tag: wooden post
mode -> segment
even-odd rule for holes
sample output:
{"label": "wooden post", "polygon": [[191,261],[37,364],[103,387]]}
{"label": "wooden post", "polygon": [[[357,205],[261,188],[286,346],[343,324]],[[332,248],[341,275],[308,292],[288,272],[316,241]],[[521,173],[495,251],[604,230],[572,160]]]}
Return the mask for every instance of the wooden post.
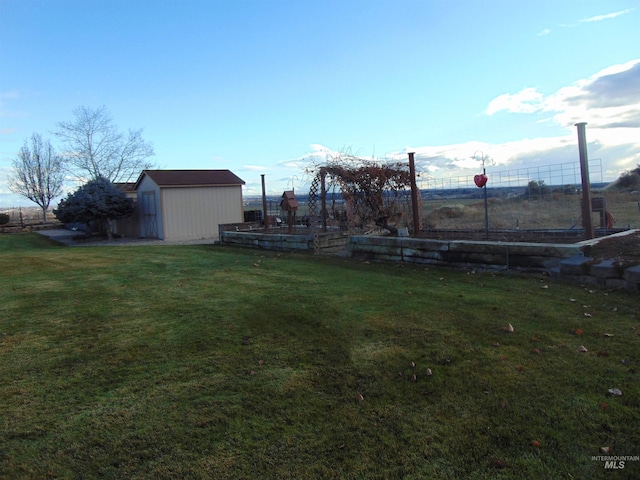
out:
{"label": "wooden post", "polygon": [[408,152],[409,160],[411,189],[412,212],[413,224],[413,236],[419,236],[420,228],[420,215],[418,199],[419,191],[417,187],[415,167],[414,156],[414,152]]}
{"label": "wooden post", "polygon": [[580,162],[582,189],[582,224],[585,231],[585,239],[592,239],[595,237],[591,214],[591,196],[589,170],[588,163],[587,146],[585,130],[586,122],[576,123],[578,135],[578,142]]}
{"label": "wooden post", "polygon": [[262,191],[263,215],[264,227],[265,234],[267,232],[269,223],[268,225],[267,204],[266,196],[265,181],[265,175],[261,173]]}

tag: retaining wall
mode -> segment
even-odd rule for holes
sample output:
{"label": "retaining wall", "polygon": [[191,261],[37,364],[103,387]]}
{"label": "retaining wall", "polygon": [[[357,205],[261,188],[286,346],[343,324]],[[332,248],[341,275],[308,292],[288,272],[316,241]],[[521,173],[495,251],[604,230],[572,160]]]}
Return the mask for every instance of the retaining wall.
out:
{"label": "retaining wall", "polygon": [[225,231],[221,232],[220,243],[276,250],[323,252],[347,251],[350,256],[356,259],[412,263],[448,267],[547,273],[552,277],[613,288],[623,288],[630,291],[640,291],[640,265],[628,265],[612,260],[596,260],[583,254],[589,243],[563,244],[421,239],[402,237],[359,235],[351,236],[338,232],[319,234],[317,238],[317,251],[313,235],[296,235]]}
{"label": "retaining wall", "polygon": [[580,248],[570,244],[547,244],[512,242],[466,241],[435,240],[395,237],[352,236],[348,245],[351,256],[356,258],[449,266],[468,266],[487,269],[508,270],[546,271],[559,267],[561,260],[580,254]]}
{"label": "retaining wall", "polygon": [[[313,235],[309,234],[305,235],[294,235],[274,233],[267,233],[224,231],[220,233],[220,239],[221,243],[243,246],[285,251],[308,251],[312,252],[316,251],[316,247]],[[341,232],[331,232],[317,235],[318,250],[322,252],[328,252],[346,249],[349,237]]]}

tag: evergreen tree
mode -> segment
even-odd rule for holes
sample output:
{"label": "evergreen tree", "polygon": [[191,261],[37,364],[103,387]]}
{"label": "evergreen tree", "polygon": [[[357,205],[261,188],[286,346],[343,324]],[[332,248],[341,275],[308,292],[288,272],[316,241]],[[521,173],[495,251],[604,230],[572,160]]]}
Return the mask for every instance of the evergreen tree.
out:
{"label": "evergreen tree", "polygon": [[100,177],[87,183],[74,192],[67,195],[53,212],[62,223],[89,223],[94,220],[98,225],[101,233],[106,233],[109,239],[113,238],[108,221],[115,219],[126,217],[133,213],[134,207],[132,199],[128,198],[125,193],[119,190],[107,179]]}

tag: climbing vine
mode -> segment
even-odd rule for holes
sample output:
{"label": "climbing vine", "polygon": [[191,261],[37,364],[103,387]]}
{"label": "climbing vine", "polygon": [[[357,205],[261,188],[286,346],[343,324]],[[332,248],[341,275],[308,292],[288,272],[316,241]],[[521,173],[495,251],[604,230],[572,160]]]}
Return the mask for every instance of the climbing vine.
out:
{"label": "climbing vine", "polygon": [[410,194],[411,177],[408,165],[399,162],[387,163],[369,160],[348,154],[341,154],[337,156],[328,158],[324,164],[314,165],[307,171],[317,178],[325,177],[326,191],[337,186],[342,197],[350,229],[357,228],[365,228],[373,225],[395,231],[397,223],[403,217]]}

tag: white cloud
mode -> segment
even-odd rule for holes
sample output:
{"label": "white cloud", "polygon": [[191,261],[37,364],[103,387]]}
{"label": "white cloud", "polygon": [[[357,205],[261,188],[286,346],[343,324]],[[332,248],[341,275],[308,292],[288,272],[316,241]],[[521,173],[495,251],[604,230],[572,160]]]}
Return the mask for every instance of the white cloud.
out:
{"label": "white cloud", "polygon": [[579,20],[581,23],[592,22],[598,22],[603,20],[615,18],[622,15],[630,13],[634,9],[627,9],[615,12],[607,14],[599,15]]}
{"label": "white cloud", "polygon": [[[544,121],[560,127],[561,134],[552,137],[524,138],[502,143],[475,141],[444,145],[410,146],[388,153],[382,160],[407,162],[407,152],[415,152],[417,168],[421,174],[422,186],[427,186],[427,179],[454,181],[461,178],[465,181],[482,170],[482,163],[473,158],[481,153],[490,157],[485,166],[490,180],[505,173],[520,175],[535,175],[538,168],[542,173],[551,166],[566,165],[569,170],[578,163],[577,131],[574,123],[587,122],[587,138],[590,160],[602,160],[602,180],[607,181],[617,178],[621,172],[634,168],[640,161],[640,59],[605,68],[588,78],[579,80],[548,95],[530,87],[515,93],[506,93],[491,100],[485,112],[489,115],[504,114],[517,114],[525,123],[527,115],[536,114],[534,121]],[[318,143],[310,145],[308,152],[297,158],[285,159],[270,167],[267,177],[267,190],[270,195],[279,194],[293,186],[296,191],[306,191],[312,179],[306,172],[308,168],[349,151],[339,151]],[[252,194],[259,194],[259,185],[248,186]],[[593,178],[598,178],[599,172],[592,172]]]}
{"label": "white cloud", "polygon": [[541,36],[545,36],[550,34],[551,32],[552,31],[548,28],[545,28],[536,35]]}
{"label": "white cloud", "polygon": [[243,165],[242,168],[242,170],[253,171],[264,171],[269,169],[269,167],[267,167],[260,165]]}
{"label": "white cloud", "polygon": [[534,88],[526,88],[515,94],[502,94],[491,101],[486,110],[487,115],[493,115],[499,112],[522,113],[546,113],[551,114],[550,120],[563,127],[571,127],[577,122],[588,121],[592,128],[613,128],[625,126],[632,128],[640,127],[640,58],[626,63],[606,68],[587,79],[580,80],[571,85],[562,88],[550,95],[545,96]]}
{"label": "white cloud", "polygon": [[502,94],[491,101],[488,106],[486,112],[489,116],[500,111],[507,111],[515,113],[532,113],[540,110],[544,96],[534,88],[526,88],[515,94]]}
{"label": "white cloud", "polygon": [[487,115],[494,115],[498,113],[537,114],[536,121],[543,115],[544,120],[560,127],[567,132],[559,136],[517,140],[498,144],[475,142],[437,146],[409,147],[402,151],[394,152],[389,156],[396,160],[406,159],[406,152],[414,151],[420,170],[433,177],[464,176],[480,172],[481,163],[471,158],[479,151],[491,157],[488,171],[543,168],[550,165],[578,162],[576,123],[587,122],[587,135],[589,158],[602,160],[604,179],[610,180],[618,177],[621,172],[633,168],[640,163],[640,58],[626,63],[605,68],[588,78],[579,80],[547,96],[533,88],[526,88],[514,94],[507,93],[492,99],[486,110]]}

